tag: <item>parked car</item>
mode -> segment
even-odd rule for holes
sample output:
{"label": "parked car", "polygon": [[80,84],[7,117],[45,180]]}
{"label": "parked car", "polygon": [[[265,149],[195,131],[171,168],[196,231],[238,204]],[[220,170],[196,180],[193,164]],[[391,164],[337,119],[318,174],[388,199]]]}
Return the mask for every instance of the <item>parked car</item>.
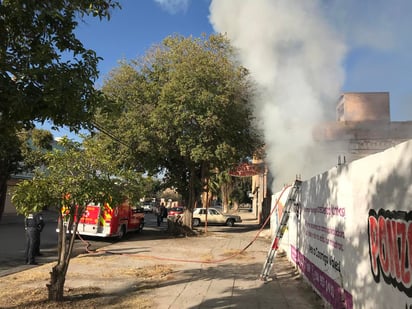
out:
{"label": "parked car", "polygon": [[196,208],[193,213],[193,226],[198,226],[202,223],[206,222],[206,212],[207,214],[207,220],[208,224],[221,224],[233,227],[237,223],[243,222],[240,216],[236,215],[224,214],[215,208]]}
{"label": "parked car", "polygon": [[184,208],[179,206],[177,207],[173,207],[168,209],[168,216],[172,216],[181,215],[184,213]]}
{"label": "parked car", "polygon": [[240,211],[244,210],[250,212],[252,212],[252,204],[248,203],[243,203],[239,205],[238,211]]}
{"label": "parked car", "polygon": [[145,213],[152,212],[153,212],[154,208],[153,210],[153,206],[152,203],[144,203],[143,205],[143,209]]}

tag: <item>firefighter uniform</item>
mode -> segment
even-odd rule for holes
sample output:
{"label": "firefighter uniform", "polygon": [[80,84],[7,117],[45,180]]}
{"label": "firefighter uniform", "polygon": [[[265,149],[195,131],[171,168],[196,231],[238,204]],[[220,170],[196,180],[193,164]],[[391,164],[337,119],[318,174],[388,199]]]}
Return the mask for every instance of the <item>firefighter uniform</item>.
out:
{"label": "firefighter uniform", "polygon": [[36,264],[35,259],[35,255],[39,255],[40,237],[40,233],[44,226],[44,221],[41,213],[37,213],[33,214],[29,214],[25,219],[26,241],[26,251],[25,249],[26,257],[26,264]]}

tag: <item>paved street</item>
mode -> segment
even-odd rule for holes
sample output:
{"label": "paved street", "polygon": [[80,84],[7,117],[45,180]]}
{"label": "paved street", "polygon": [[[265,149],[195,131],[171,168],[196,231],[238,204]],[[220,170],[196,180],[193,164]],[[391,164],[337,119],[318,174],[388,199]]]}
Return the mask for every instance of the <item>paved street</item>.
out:
{"label": "paved street", "polygon": [[[26,240],[24,226],[24,220],[22,216],[7,216],[2,218],[0,225],[0,249],[0,277],[10,273],[24,270],[32,267],[25,264],[25,250]],[[57,247],[58,235],[56,231],[57,223],[57,215],[50,212],[44,212],[45,226],[41,234],[41,243],[40,248],[42,256],[35,259],[41,265],[47,263],[52,262],[57,260]],[[115,241],[114,239],[90,238],[85,238],[94,250],[109,245]],[[83,241],[77,238],[73,251],[74,255],[85,253],[87,244]],[[149,217],[149,222],[152,221]]]}
{"label": "paved street", "polygon": [[[26,241],[24,227],[24,218],[21,216],[4,216],[0,222],[0,249],[0,277],[11,273],[21,271],[32,267],[25,264],[25,247]],[[44,218],[46,223],[41,235],[41,247],[42,256],[37,258],[37,262],[41,265],[47,263],[57,261],[57,235],[56,231],[57,223],[57,215],[51,212],[44,212]],[[91,237],[84,237],[85,241],[77,239],[74,246],[73,255],[86,253],[86,246],[90,243],[90,249],[95,250],[107,246],[117,241],[117,239],[110,239]],[[158,233],[166,227],[166,221],[162,224],[161,229],[157,227],[155,214],[150,213],[145,214],[145,227],[142,234],[147,238],[154,238],[158,237]],[[131,234],[126,236],[126,240],[141,239],[142,235]],[[210,230],[218,231],[227,227],[209,227]]]}
{"label": "paved street", "polygon": [[[0,223],[0,273],[5,270],[25,264],[25,254],[24,256],[26,242],[24,226],[24,220],[22,216],[12,216],[8,217],[3,217]],[[57,237],[56,228],[56,218],[47,217],[46,223],[41,235],[41,250],[45,260],[52,256],[56,256]]]}

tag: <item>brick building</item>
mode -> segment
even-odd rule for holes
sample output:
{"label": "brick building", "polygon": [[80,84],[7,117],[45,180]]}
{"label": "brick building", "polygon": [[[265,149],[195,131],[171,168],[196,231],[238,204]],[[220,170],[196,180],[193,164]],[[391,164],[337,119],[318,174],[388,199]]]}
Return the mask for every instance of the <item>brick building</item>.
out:
{"label": "brick building", "polygon": [[349,92],[341,95],[336,108],[336,121],[321,124],[314,129],[314,139],[323,144],[325,151],[332,152],[345,158],[346,162],[348,162],[382,151],[412,138],[412,121],[392,122],[390,118],[390,104],[388,92]]}

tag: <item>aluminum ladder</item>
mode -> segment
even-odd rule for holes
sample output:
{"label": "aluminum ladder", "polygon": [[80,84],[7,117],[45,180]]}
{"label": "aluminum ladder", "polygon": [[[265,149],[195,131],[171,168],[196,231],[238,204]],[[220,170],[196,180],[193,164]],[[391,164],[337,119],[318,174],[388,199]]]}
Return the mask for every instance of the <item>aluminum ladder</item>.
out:
{"label": "aluminum ladder", "polygon": [[270,248],[260,276],[261,281],[268,281],[270,271],[271,271],[279,246],[281,240],[287,227],[287,225],[292,207],[298,203],[298,199],[302,182],[301,180],[296,179],[290,190],[284,207],[282,216],[274,239]]}

